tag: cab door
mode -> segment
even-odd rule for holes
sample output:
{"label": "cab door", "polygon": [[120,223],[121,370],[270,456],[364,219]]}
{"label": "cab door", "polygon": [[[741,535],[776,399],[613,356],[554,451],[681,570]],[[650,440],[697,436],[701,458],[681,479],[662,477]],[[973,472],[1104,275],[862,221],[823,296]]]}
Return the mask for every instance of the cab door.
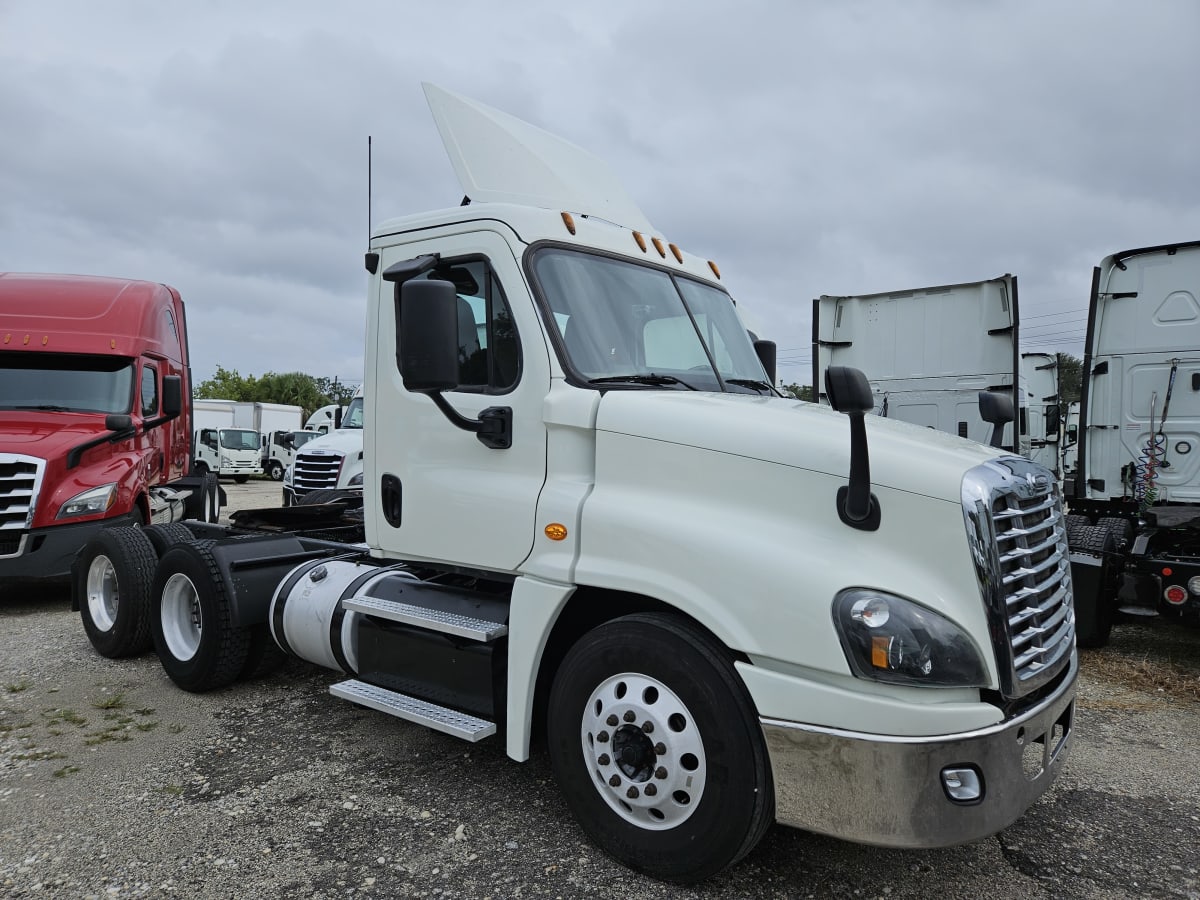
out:
{"label": "cab door", "polygon": [[519,246],[513,233],[498,234],[499,222],[480,223],[479,230],[381,249],[380,272],[400,261],[428,254],[440,254],[438,269],[420,275],[454,281],[458,295],[460,387],[443,395],[457,413],[473,419],[487,407],[509,407],[512,412],[512,444],[508,449],[490,449],[472,433],[454,426],[427,395],[406,391],[396,364],[395,314],[398,285],[377,278],[373,283],[372,320],[377,323],[368,353],[367,369],[375,374],[365,393],[365,499],[368,543],[383,556],[435,561],[497,571],[516,571],[533,546],[536,505],[546,474],[546,431],[541,411],[550,383],[550,362],[540,323],[510,243]]}

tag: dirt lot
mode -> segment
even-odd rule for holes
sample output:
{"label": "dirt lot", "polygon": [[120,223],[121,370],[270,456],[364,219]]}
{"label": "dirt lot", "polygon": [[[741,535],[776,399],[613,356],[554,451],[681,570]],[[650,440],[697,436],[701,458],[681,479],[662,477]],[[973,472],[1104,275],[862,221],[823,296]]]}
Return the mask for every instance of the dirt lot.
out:
{"label": "dirt lot", "polygon": [[[685,889],[644,879],[615,864],[588,842],[564,808],[543,755],[524,765],[508,761],[498,740],[473,746],[334,699],[326,690],[339,676],[296,662],[264,680],[197,697],[174,689],[153,656],[114,662],[94,654],[63,590],[0,591],[0,894],[6,897],[447,897],[1024,897],[1200,897],[1200,633],[1162,626],[1120,626],[1107,650],[1084,652],[1075,747],[1064,775],[1048,795],[1015,825],[993,838],[958,848],[928,852],[880,851],[777,826],[742,865],[702,886]],[[278,484],[225,485],[233,506],[277,504]]]}

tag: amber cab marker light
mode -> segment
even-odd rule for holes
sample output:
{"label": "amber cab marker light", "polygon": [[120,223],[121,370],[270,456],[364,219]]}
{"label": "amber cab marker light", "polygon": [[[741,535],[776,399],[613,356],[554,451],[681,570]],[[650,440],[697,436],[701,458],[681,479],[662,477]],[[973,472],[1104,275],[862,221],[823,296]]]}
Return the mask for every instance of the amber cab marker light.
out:
{"label": "amber cab marker light", "polygon": [[713,261],[709,260],[708,265],[710,269],[718,280],[722,279],[720,273],[718,266]]}
{"label": "amber cab marker light", "polygon": [[661,257],[666,258],[666,251],[662,240],[657,237],[652,238],[652,242],[655,248],[659,253]]}
{"label": "amber cab marker light", "polygon": [[682,254],[678,246],[671,242],[668,246],[676,260],[682,265],[683,262]]}
{"label": "amber cab marker light", "polygon": [[636,230],[632,232],[635,241],[643,253],[647,251],[647,244],[642,234]]}
{"label": "amber cab marker light", "polygon": [[576,235],[576,228],[573,216],[569,213],[564,211],[561,214],[562,219],[569,233],[572,235]]}
{"label": "amber cab marker light", "polygon": [[551,523],[546,526],[544,530],[545,535],[551,540],[556,541],[564,540],[567,536],[567,530],[564,525],[557,523]]}

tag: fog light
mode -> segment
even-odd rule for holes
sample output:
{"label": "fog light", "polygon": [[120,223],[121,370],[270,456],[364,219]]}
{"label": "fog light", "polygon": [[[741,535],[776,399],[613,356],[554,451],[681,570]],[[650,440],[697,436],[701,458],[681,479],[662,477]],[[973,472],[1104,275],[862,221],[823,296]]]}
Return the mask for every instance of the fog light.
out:
{"label": "fog light", "polygon": [[1187,592],[1181,585],[1169,585],[1164,592],[1164,598],[1169,604],[1177,606],[1182,605],[1187,599]]}
{"label": "fog light", "polygon": [[983,791],[981,778],[978,772],[972,768],[947,768],[942,770],[941,777],[943,787],[949,797],[954,801],[966,803],[977,801],[981,799]]}
{"label": "fog light", "polygon": [[1200,595],[1200,576],[1194,576],[1188,580],[1188,588],[1191,593],[1198,595]]}

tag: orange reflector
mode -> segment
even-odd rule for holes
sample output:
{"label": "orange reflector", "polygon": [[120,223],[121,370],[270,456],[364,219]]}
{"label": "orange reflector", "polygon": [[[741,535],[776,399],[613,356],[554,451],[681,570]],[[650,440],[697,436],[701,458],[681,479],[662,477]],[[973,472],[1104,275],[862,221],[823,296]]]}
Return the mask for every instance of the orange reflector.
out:
{"label": "orange reflector", "polygon": [[891,638],[886,636],[872,636],[871,657],[872,665],[877,668],[885,669],[889,668],[888,662],[889,656],[888,650],[890,644]]}
{"label": "orange reflector", "polygon": [[657,237],[652,238],[652,242],[655,248],[659,253],[661,257],[666,258],[666,251],[663,242]]}
{"label": "orange reflector", "polygon": [[9,334],[6,334],[4,339],[4,343],[7,344],[10,342],[11,338],[11,333],[7,333]]}
{"label": "orange reflector", "polygon": [[1169,567],[1165,567],[1161,570],[1161,574],[1166,577],[1170,577],[1173,573],[1173,569]]}
{"label": "orange reflector", "polygon": [[30,336],[26,335],[24,338],[23,345],[28,345],[30,340]]}
{"label": "orange reflector", "polygon": [[645,239],[641,233],[634,230],[632,233],[636,243],[643,252],[647,252],[647,245]]}
{"label": "orange reflector", "polygon": [[44,336],[42,340],[42,345],[45,346],[48,344],[48,336]]}
{"label": "orange reflector", "polygon": [[710,269],[718,280],[722,279],[720,273],[718,266],[713,261],[709,260],[708,265]]}
{"label": "orange reflector", "polygon": [[110,349],[115,349],[116,344],[115,343],[115,339],[110,339]]}
{"label": "orange reflector", "polygon": [[679,263],[683,263],[682,255],[680,249],[674,244],[672,243],[668,245],[673,255]]}
{"label": "orange reflector", "polygon": [[576,229],[573,217],[570,213],[564,211],[561,214],[562,219],[567,229],[571,235],[576,235]]}
{"label": "orange reflector", "polygon": [[555,541],[559,541],[564,540],[567,536],[567,530],[564,525],[557,523],[551,523],[545,527],[544,532],[549,539]]}

